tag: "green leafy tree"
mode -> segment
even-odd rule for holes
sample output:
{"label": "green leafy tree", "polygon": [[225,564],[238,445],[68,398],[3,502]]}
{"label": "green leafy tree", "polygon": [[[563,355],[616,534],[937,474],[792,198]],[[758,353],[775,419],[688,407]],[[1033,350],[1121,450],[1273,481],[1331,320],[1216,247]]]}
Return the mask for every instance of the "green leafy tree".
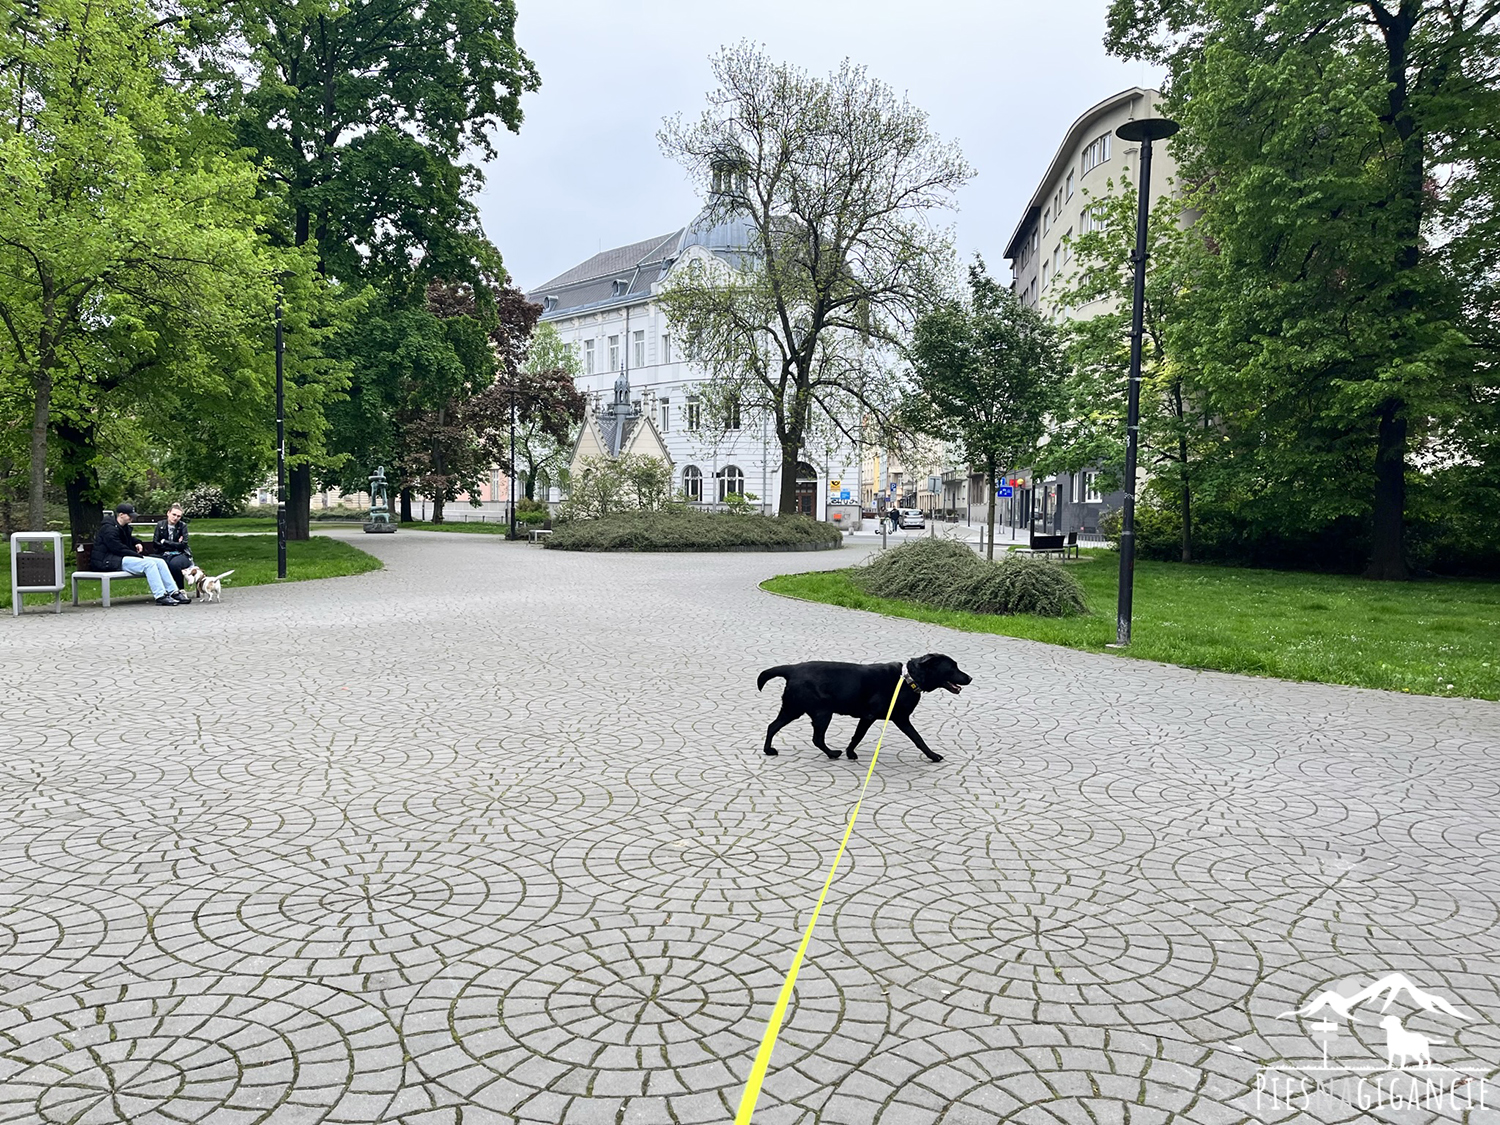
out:
{"label": "green leafy tree", "polygon": [[252,165],[225,150],[193,114],[189,93],[166,82],[162,68],[176,46],[177,30],[133,0],[39,0],[0,24],[0,103],[8,108],[0,134],[0,322],[9,346],[3,369],[9,403],[24,406],[28,421],[28,521],[43,527],[49,441],[60,421],[67,427],[62,449],[73,520],[84,518],[102,396],[133,383],[140,399],[148,378],[156,389],[169,359],[176,379],[208,378],[209,357],[226,353],[210,341],[237,338],[245,310],[268,306],[270,270],[254,234],[256,173]]}
{"label": "green leafy tree", "polygon": [[1173,145],[1197,220],[1201,257],[1193,269],[1191,311],[1179,324],[1177,353],[1198,368],[1231,439],[1243,497],[1241,516],[1269,531],[1287,510],[1312,525],[1364,525],[1371,541],[1366,575],[1378,579],[1406,578],[1407,478],[1414,461],[1441,458],[1496,389],[1493,356],[1477,355],[1478,322],[1493,316],[1494,256],[1478,246],[1496,234],[1496,121],[1500,10],[1494,2],[1431,3],[1424,0],[1115,0],[1110,13],[1110,43],[1118,53],[1161,60],[1170,70],[1167,111],[1184,125]]}
{"label": "green leafy tree", "polygon": [[571,449],[571,438],[583,416],[586,404],[583,395],[577,391],[575,378],[583,373],[575,349],[564,343],[551,323],[537,324],[520,371],[518,398],[524,395],[528,410],[518,413],[515,465],[527,499],[535,500],[539,477],[543,474],[551,481],[558,481],[566,468]]}
{"label": "green leafy tree", "polygon": [[949,241],[929,224],[932,211],[947,206],[970,173],[957,148],[932,134],[925,114],[858,67],[845,63],[826,80],[772,61],[751,45],[722,50],[712,61],[719,87],[698,120],[671,119],[660,135],[662,147],[704,183],[709,201],[703,220],[741,223],[746,244],[732,262],[702,258],[682,265],[662,299],[689,353],[710,375],[700,392],[707,422],[726,425],[741,411],[769,416],[781,453],[779,512],[796,512],[796,466],[815,427],[822,423],[852,442],[862,423],[888,429],[899,399],[887,359],[903,342],[916,318],[938,299],[950,255]]}
{"label": "green leafy tree", "polygon": [[[467,156],[495,157],[491,130],[520,128],[520,97],[540,85],[534,66],[516,45],[514,0],[361,0],[332,7],[323,0],[232,0],[224,6],[204,4],[191,9],[208,47],[202,68],[215,76],[225,112],[235,120],[240,139],[268,167],[268,192],[280,217],[271,227],[279,243],[314,251],[321,275],[357,293],[362,284],[377,284],[391,303],[421,310],[427,285],[436,281],[481,287],[502,273],[498,253],[483,235],[472,199],[483,178]],[[292,440],[289,517],[293,537],[306,538],[311,492],[316,478],[338,479],[338,468],[299,435]]]}
{"label": "green leafy tree", "polygon": [[1044,430],[1046,417],[1055,410],[1065,363],[1057,331],[1047,320],[989,277],[981,259],[969,268],[969,301],[946,303],[918,320],[909,351],[915,383],[906,409],[914,426],[952,444],[957,454],[984,471],[988,495],[986,519],[988,557],[993,558],[996,486],[1000,470],[1025,464]]}
{"label": "green leafy tree", "polygon": [[[1123,474],[1137,211],[1137,200],[1126,168],[1121,186],[1110,180],[1100,196],[1084,190],[1090,229],[1068,240],[1074,269],[1063,277],[1062,304],[1069,310],[1064,326],[1068,364],[1064,398],[1051,441],[1037,463],[1038,472],[1075,471],[1101,465],[1104,479],[1118,488]],[[1198,233],[1185,220],[1180,196],[1170,195],[1153,203],[1147,238],[1148,265],[1143,320],[1139,463],[1153,490],[1169,498],[1181,518],[1181,561],[1192,561],[1194,495],[1211,473],[1211,456],[1223,437],[1213,418],[1210,397],[1190,363],[1166,345],[1170,331],[1184,315],[1183,303],[1191,294],[1190,263]]]}

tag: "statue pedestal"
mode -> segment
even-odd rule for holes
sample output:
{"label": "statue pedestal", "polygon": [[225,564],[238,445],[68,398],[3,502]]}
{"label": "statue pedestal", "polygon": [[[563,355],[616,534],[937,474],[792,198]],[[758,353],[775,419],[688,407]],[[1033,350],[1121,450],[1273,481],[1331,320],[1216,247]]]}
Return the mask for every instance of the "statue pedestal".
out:
{"label": "statue pedestal", "polygon": [[397,529],[397,525],[388,519],[384,520],[372,520],[363,523],[363,531],[366,533],[395,533]]}

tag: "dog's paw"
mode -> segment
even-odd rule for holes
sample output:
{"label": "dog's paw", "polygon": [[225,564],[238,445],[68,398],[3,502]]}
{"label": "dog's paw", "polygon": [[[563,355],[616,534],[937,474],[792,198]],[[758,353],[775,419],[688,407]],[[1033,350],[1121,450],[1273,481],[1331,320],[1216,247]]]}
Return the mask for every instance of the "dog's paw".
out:
{"label": "dog's paw", "polygon": [[840,757],[840,753],[835,750],[825,750],[824,752],[827,757],[832,760],[838,760]]}
{"label": "dog's paw", "polygon": [[938,754],[929,752],[927,755],[928,760],[934,763],[944,761],[943,756]]}
{"label": "dog's paw", "polygon": [[[847,759],[851,761],[858,761],[858,755],[854,750],[850,749],[845,752]],[[837,757],[836,753],[834,756]]]}
{"label": "dog's paw", "polygon": [[764,754],[767,756],[779,756],[779,751],[773,747],[764,748]]}

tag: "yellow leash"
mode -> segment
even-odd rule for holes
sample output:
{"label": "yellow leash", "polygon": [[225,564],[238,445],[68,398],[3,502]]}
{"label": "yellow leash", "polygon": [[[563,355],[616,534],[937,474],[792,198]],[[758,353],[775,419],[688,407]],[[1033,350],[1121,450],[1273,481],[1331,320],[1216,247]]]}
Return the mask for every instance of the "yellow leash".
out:
{"label": "yellow leash", "polygon": [[904,680],[904,667],[898,680],[858,798],[850,814],[846,828],[805,932],[794,958],[771,1015],[735,1116],[735,1125],[750,1125],[751,1120],[786,1010],[789,1004],[800,968],[823,904],[845,850],[877,760],[881,744]]}

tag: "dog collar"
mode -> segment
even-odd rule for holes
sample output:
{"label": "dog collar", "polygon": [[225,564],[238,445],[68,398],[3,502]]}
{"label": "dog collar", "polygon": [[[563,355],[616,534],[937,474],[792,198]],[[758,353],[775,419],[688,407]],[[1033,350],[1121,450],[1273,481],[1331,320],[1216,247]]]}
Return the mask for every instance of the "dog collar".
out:
{"label": "dog collar", "polygon": [[905,663],[903,663],[901,671],[901,677],[902,681],[920,694],[924,691],[911,676]]}

